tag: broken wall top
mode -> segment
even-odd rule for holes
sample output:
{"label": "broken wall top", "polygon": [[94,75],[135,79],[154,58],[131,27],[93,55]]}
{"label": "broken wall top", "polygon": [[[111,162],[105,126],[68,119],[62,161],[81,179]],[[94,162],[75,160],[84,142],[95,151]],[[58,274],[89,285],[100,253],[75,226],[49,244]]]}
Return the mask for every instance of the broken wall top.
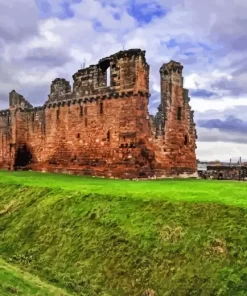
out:
{"label": "broken wall top", "polygon": [[20,94],[19,94],[14,90],[12,90],[9,94],[9,106],[11,107],[25,109],[25,108],[30,109],[34,107]]}
{"label": "broken wall top", "polygon": [[183,66],[178,62],[172,60],[168,63],[164,63],[161,67],[160,70],[161,80],[171,83],[178,85],[183,86],[183,75],[182,77]]}
{"label": "broken wall top", "polygon": [[61,78],[56,78],[52,83],[50,88],[50,92],[49,99],[48,101],[52,102],[54,101],[58,101],[66,98],[67,95],[71,93],[71,89],[70,82],[65,79]]}
{"label": "broken wall top", "polygon": [[[90,66],[84,69],[79,70],[72,76],[74,81],[72,90],[70,82],[62,78],[57,78],[51,83],[50,92],[48,99],[40,109],[44,108],[48,105],[72,101],[79,99],[87,99],[94,97],[98,98],[102,96],[115,94],[132,91],[136,92],[141,91],[149,94],[149,66],[146,60],[145,51],[140,49],[131,49],[127,50],[124,50],[99,60],[98,64]],[[162,80],[182,85],[183,81],[182,73],[183,67],[181,64],[175,61],[171,61],[168,63],[164,63],[160,69],[161,79]],[[22,109],[34,109],[32,105],[21,95],[17,93],[13,90],[10,94],[9,98],[10,107],[16,107]],[[188,95],[185,90],[184,95],[184,99],[189,101]],[[107,69],[110,70],[110,76],[107,80]],[[161,91],[163,86],[161,85]],[[167,87],[163,84],[165,88]]]}
{"label": "broken wall top", "polygon": [[71,89],[69,82],[64,79],[57,78],[52,83],[51,88],[51,92],[49,96],[49,102],[71,99],[71,97],[79,98],[90,95],[101,95],[117,91],[132,90],[140,90],[148,92],[149,90],[148,84],[149,74],[149,66],[146,61],[145,52],[139,49],[129,49],[131,50],[121,51],[108,57],[103,58],[99,60],[98,64],[87,67],[87,68],[78,70],[73,76],[73,92]]}

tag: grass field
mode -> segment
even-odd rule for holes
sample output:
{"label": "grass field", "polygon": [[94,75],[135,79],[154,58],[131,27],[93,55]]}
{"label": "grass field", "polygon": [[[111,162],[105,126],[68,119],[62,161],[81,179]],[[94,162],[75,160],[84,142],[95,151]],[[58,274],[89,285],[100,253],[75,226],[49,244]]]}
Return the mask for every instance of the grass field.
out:
{"label": "grass field", "polygon": [[247,207],[247,183],[236,181],[197,180],[190,179],[174,180],[170,179],[162,180],[138,181],[118,180],[76,176],[61,174],[56,174],[33,172],[16,172],[0,171],[0,184],[10,184],[55,189],[60,189],[84,193],[82,194],[94,193],[113,196],[124,196],[130,198],[145,200],[167,200],[176,201],[199,202],[213,202],[222,203],[228,205],[235,205],[243,207]]}
{"label": "grass field", "polygon": [[42,280],[76,295],[104,296],[139,295],[148,288],[155,290],[158,296],[178,295],[247,295],[247,184],[241,182],[192,180],[168,180],[138,181],[114,180],[25,172],[6,172],[0,171],[0,256],[9,263],[37,276]]}

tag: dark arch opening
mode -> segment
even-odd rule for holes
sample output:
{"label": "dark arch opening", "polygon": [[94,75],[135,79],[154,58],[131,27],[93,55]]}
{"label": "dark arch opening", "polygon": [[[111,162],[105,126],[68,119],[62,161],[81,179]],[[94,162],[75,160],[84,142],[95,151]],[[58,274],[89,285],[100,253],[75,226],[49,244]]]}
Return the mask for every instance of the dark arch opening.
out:
{"label": "dark arch opening", "polygon": [[15,166],[20,167],[26,166],[26,165],[30,164],[32,159],[32,155],[26,144],[21,147],[18,148],[16,153],[15,160]]}
{"label": "dark arch opening", "polygon": [[106,59],[102,61],[99,65],[99,66],[101,70],[100,77],[102,73],[104,76],[104,82],[105,86],[111,86],[111,77],[110,64],[110,60]]}

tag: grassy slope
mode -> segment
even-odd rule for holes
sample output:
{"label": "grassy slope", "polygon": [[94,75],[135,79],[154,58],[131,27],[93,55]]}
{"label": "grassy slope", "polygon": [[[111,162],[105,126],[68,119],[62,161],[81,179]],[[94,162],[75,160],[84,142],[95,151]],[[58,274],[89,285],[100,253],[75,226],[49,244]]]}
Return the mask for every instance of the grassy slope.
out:
{"label": "grassy slope", "polygon": [[136,182],[75,177],[71,176],[30,173],[16,173],[0,172],[0,254],[7,260],[16,264],[54,284],[61,286],[78,295],[99,295],[103,296],[140,295],[143,290],[151,287],[160,295],[247,295],[247,208],[247,187],[245,183],[208,181],[164,181]]}
{"label": "grassy slope", "polygon": [[41,281],[36,277],[28,273],[21,271],[17,268],[7,263],[0,259],[0,295],[3,296],[13,295],[26,296],[65,296],[70,295],[62,290],[47,284]]}

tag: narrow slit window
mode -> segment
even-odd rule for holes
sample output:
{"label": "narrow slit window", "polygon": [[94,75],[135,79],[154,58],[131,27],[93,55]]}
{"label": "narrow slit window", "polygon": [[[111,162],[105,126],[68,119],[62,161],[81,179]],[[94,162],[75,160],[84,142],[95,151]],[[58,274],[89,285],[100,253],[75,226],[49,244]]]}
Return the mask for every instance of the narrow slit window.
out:
{"label": "narrow slit window", "polygon": [[181,114],[182,108],[180,107],[178,107],[177,112],[177,120],[181,120]]}
{"label": "narrow slit window", "polygon": [[80,115],[82,118],[83,114],[83,108],[84,107],[80,106]]}
{"label": "narrow slit window", "polygon": [[57,113],[57,119],[59,119],[60,114],[60,110],[58,108]]}
{"label": "narrow slit window", "polygon": [[87,115],[87,107],[85,107],[84,110],[84,114]]}
{"label": "narrow slit window", "polygon": [[184,145],[188,145],[188,135],[185,135],[184,140]]}
{"label": "narrow slit window", "polygon": [[172,94],[172,83],[169,83],[169,90],[171,96]]}
{"label": "narrow slit window", "polygon": [[107,140],[110,141],[110,131],[108,131],[107,134]]}
{"label": "narrow slit window", "polygon": [[103,114],[103,102],[100,102],[100,114]]}

